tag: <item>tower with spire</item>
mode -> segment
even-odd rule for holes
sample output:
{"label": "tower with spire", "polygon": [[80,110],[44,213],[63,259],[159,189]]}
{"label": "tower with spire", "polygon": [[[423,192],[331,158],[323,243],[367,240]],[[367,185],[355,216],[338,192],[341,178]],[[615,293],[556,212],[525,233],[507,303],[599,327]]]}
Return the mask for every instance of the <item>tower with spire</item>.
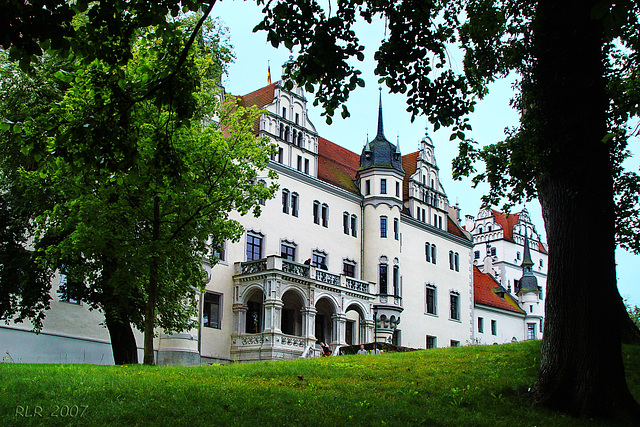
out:
{"label": "tower with spire", "polygon": [[402,165],[402,158],[399,147],[388,141],[384,134],[382,99],[380,92],[379,101],[377,131],[375,137],[364,145],[360,158],[360,167],[355,176],[363,198],[363,268],[363,279],[377,284],[375,310],[377,314],[376,323],[376,330],[379,335],[378,339],[391,340],[398,326],[403,308],[401,302],[401,288],[402,266],[400,262],[401,238],[401,212],[403,208],[402,197],[403,180],[405,175]]}

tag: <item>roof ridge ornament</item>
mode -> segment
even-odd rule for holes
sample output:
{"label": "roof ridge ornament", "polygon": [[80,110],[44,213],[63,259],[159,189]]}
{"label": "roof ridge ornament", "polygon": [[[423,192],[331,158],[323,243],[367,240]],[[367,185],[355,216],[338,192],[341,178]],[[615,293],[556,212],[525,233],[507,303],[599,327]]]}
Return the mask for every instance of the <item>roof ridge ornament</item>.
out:
{"label": "roof ridge ornament", "polygon": [[380,137],[384,139],[383,124],[383,116],[382,103],[382,99],[381,95],[382,89],[383,88],[379,87],[379,107],[378,122],[377,137]]}

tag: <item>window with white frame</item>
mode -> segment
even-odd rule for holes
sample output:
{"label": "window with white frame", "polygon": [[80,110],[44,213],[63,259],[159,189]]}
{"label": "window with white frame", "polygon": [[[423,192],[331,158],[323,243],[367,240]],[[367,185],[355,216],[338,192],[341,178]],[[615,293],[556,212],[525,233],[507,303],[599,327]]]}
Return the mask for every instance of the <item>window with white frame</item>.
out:
{"label": "window with white frame", "polygon": [[343,215],[343,233],[349,235],[350,231],[350,216],[348,212],[344,212]]}
{"label": "window with white frame", "polygon": [[222,262],[226,261],[226,242],[222,242],[220,245],[213,249],[212,253],[214,258],[215,258],[219,261],[223,261]]}
{"label": "window with white frame", "polygon": [[324,270],[328,270],[327,263],[327,255],[324,251],[313,251],[311,265],[314,267]]}
{"label": "window with white frame", "polygon": [[354,262],[350,260],[343,260],[343,274],[348,277],[355,278],[355,266],[356,268],[355,262]]}
{"label": "window with white frame", "polygon": [[450,319],[453,320],[460,320],[460,308],[459,304],[460,300],[459,294],[456,292],[451,292],[450,295]]}
{"label": "window with white frame", "polygon": [[428,314],[437,315],[437,290],[435,286],[428,283],[425,288],[425,297],[426,313]]}
{"label": "window with white frame", "polygon": [[281,242],[281,257],[284,259],[291,261],[295,261],[296,257],[296,247],[295,243],[287,241],[288,240],[284,240],[282,241]]}
{"label": "window with white frame", "polygon": [[425,258],[426,262],[431,262],[431,246],[429,242],[426,242],[425,245]]}
{"label": "window with white frame", "polygon": [[203,326],[206,327],[218,329],[221,329],[221,317],[222,295],[215,293],[206,292],[204,296],[203,307]]}
{"label": "window with white frame", "polygon": [[291,214],[296,217],[298,217],[299,207],[299,197],[298,193],[295,192],[291,194]]}
{"label": "window with white frame", "polygon": [[436,348],[437,344],[437,339],[435,336],[431,336],[427,335],[426,338],[426,348],[428,349],[432,349]]}
{"label": "window with white frame", "polygon": [[437,263],[437,249],[435,244],[432,244],[431,249],[431,261],[434,265],[435,264]]}
{"label": "window with white frame", "polygon": [[357,216],[354,214],[352,214],[351,217],[351,234],[353,237],[357,237]]}
{"label": "window with white frame", "polygon": [[535,340],[536,338],[536,324],[534,323],[528,323],[527,326],[527,339],[530,340]]}
{"label": "window with white frame", "polygon": [[380,219],[380,237],[382,238],[386,238],[387,236],[387,217],[385,216],[381,216]]}
{"label": "window with white frame", "polygon": [[399,240],[399,222],[398,218],[394,218],[394,238],[395,240]]}
{"label": "window with white frame", "polygon": [[387,295],[388,293],[388,265],[386,264],[379,264],[379,294],[383,295]]}
{"label": "window with white frame", "polygon": [[497,320],[491,320],[491,334],[495,336],[497,335]]}
{"label": "window with white frame", "polygon": [[478,317],[477,324],[478,333],[484,333],[484,321],[483,317]]}
{"label": "window with white frame", "polygon": [[387,180],[383,178],[380,181],[380,193],[383,194],[387,194]]}
{"label": "window with white frame", "polygon": [[290,204],[290,193],[288,189],[282,189],[282,212],[286,214],[289,214]]}
{"label": "window with white frame", "polygon": [[322,204],[321,208],[322,224],[323,227],[328,227],[329,212],[329,208],[327,204]]}
{"label": "window with white frame", "polygon": [[313,203],[313,222],[316,224],[320,224],[320,202],[316,200]]}
{"label": "window with white frame", "polygon": [[253,232],[247,232],[246,251],[246,260],[251,261],[261,259],[262,255],[263,247],[263,237],[261,234]]}

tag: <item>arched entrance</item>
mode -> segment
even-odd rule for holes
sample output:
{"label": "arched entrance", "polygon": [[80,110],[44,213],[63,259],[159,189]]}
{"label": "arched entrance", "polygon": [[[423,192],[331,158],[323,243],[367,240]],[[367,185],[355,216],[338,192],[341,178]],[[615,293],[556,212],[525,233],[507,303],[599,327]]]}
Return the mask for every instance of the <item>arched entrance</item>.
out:
{"label": "arched entrance", "polygon": [[264,295],[262,290],[256,289],[251,294],[246,303],[247,308],[246,315],[246,333],[259,333],[263,331],[264,327]]}
{"label": "arched entrance", "polygon": [[315,336],[318,341],[327,343],[328,344],[336,340],[334,336],[333,317],[337,312],[333,303],[329,298],[324,297],[319,299],[316,305],[315,332]]}
{"label": "arched entrance", "polygon": [[281,311],[281,329],[282,333],[295,336],[303,336],[302,310],[304,306],[302,298],[297,291],[289,290],[283,294],[282,299],[283,305]]}
{"label": "arched entrance", "polygon": [[352,304],[347,307],[346,313],[345,336],[345,342],[349,345],[354,345],[368,342],[367,341],[367,332],[366,328],[365,315],[362,307],[357,304]]}

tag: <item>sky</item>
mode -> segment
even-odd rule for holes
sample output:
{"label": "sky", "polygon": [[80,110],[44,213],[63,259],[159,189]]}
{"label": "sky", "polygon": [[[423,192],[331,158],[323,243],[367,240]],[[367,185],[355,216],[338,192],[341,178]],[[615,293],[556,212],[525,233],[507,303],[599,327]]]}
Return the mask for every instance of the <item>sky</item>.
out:
{"label": "sky", "polygon": [[[278,80],[282,72],[282,66],[293,53],[282,47],[276,50],[266,40],[266,32],[253,33],[253,29],[261,20],[261,10],[253,1],[219,0],[214,7],[211,16],[218,17],[229,30],[229,40],[234,49],[236,58],[222,82],[227,92],[236,95],[244,95],[267,85],[267,69],[270,64],[273,82]],[[393,143],[399,142],[401,153],[406,154],[417,151],[421,139],[428,133],[434,142],[437,161],[440,171],[440,178],[451,204],[459,203],[462,219],[466,215],[477,216],[481,203],[481,197],[489,186],[482,184],[473,190],[470,178],[455,182],[451,177],[451,161],[457,153],[457,144],[449,141],[450,130],[444,129],[434,132],[424,116],[417,117],[412,124],[406,108],[406,99],[404,95],[390,93],[382,87],[382,100],[385,136]],[[373,55],[378,44],[385,37],[384,22],[379,17],[371,26],[364,23],[354,25],[362,44],[366,46],[364,62],[353,64],[363,72],[362,77],[367,85],[353,92],[347,104],[351,117],[342,120],[337,113],[331,125],[326,124],[320,107],[312,107],[312,94],[307,94],[309,115],[319,135],[355,152],[360,153],[368,135],[372,138],[376,133],[379,92],[378,78],[373,73],[374,66]],[[513,94],[510,81],[503,80],[490,85],[489,95],[480,101],[470,119],[473,130],[466,135],[484,145],[504,139],[504,129],[518,125],[518,113],[509,107],[509,101]],[[616,255],[618,284],[621,295],[634,305],[640,306],[640,257],[618,248]],[[512,212],[518,212],[525,206],[529,212],[537,232],[545,234],[540,205],[537,199],[512,208]],[[452,69],[460,72],[462,65],[457,52],[451,52],[453,58]],[[640,156],[640,140],[634,138],[629,145],[630,150]],[[640,164],[638,157],[627,160],[626,167],[637,171]]]}

